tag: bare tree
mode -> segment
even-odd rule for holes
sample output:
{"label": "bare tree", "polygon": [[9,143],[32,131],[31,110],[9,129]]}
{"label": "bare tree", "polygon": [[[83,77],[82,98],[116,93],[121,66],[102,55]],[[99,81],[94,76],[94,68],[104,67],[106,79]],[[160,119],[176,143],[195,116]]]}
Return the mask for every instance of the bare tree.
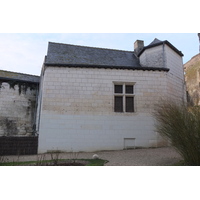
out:
{"label": "bare tree", "polygon": [[198,33],[199,41],[199,54],[200,52],[200,33]]}

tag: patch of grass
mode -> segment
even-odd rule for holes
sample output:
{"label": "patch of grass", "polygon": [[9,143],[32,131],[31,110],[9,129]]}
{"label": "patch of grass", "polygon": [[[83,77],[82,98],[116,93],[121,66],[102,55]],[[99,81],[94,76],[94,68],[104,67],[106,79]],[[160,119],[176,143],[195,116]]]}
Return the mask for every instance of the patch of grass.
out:
{"label": "patch of grass", "polygon": [[[41,160],[37,161],[32,161],[16,162],[6,162],[0,163],[0,166],[46,166],[47,163],[55,163],[54,160]],[[89,162],[84,166],[103,166],[108,162],[107,160],[97,159],[75,159],[77,160],[73,160],[73,162],[77,162],[78,163],[80,161],[85,161]],[[64,161],[69,162],[70,162],[70,159],[60,159],[57,161],[61,162],[59,161],[66,162]]]}
{"label": "patch of grass", "polygon": [[29,161],[21,162],[17,161],[19,162],[8,162],[0,163],[0,166],[27,166],[32,164],[36,164],[37,161]]}
{"label": "patch of grass", "polygon": [[88,163],[86,166],[105,166],[103,165],[109,162],[107,160],[97,159],[87,159]]}

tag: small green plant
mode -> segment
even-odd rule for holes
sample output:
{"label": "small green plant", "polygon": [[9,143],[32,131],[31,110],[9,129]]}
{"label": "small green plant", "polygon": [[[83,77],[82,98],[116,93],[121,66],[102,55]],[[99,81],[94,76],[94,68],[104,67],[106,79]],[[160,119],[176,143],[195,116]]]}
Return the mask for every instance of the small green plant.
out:
{"label": "small green plant", "polygon": [[195,165],[200,166],[200,109],[198,106],[194,107],[188,107],[183,104],[181,105],[174,102],[163,102],[155,109],[154,116],[157,122],[156,127],[157,131],[163,136],[168,139],[173,147],[177,150],[184,160],[185,165]]}
{"label": "small green plant", "polygon": [[8,158],[4,156],[0,156],[0,165],[4,164],[4,163],[8,162]]}
{"label": "small green plant", "polygon": [[36,167],[37,166],[42,166],[46,164],[45,159],[45,154],[40,154],[42,155],[37,155]]}
{"label": "small green plant", "polygon": [[77,161],[79,154],[79,152],[75,152],[71,151],[70,154],[70,160],[69,158],[70,163],[75,163]]}
{"label": "small green plant", "polygon": [[52,161],[53,165],[57,166],[55,165],[58,165],[59,160],[61,160],[60,153],[52,153],[50,154],[51,156],[51,163]]}

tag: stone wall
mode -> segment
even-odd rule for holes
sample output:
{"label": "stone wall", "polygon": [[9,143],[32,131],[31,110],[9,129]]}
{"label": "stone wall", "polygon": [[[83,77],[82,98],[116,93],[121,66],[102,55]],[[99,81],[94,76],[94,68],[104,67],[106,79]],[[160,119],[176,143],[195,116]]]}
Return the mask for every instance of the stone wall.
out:
{"label": "stone wall", "polygon": [[168,78],[167,85],[168,95],[166,96],[172,100],[177,100],[184,99],[185,102],[186,100],[186,88],[184,78],[184,72],[183,68],[182,57],[169,47],[169,46],[165,44],[146,49],[140,56],[140,62],[142,66],[149,67],[161,67],[170,69],[168,74],[167,80]]}
{"label": "stone wall", "polygon": [[165,64],[165,57],[163,56],[164,54],[164,50],[163,45],[158,45],[160,46],[156,46],[151,48],[145,49],[145,50],[140,56],[140,62],[142,66],[147,67],[153,67],[162,68],[166,67]]}
{"label": "stone wall", "polygon": [[35,120],[37,99],[38,87],[39,83],[31,81],[9,78],[5,77],[1,77],[0,80],[0,136],[29,136],[35,134]]}
{"label": "stone wall", "polygon": [[184,65],[185,75],[185,79],[187,88],[188,96],[188,102],[193,105],[200,105],[200,54],[198,54],[193,57]]}
{"label": "stone wall", "polygon": [[[167,72],[160,71],[153,71],[102,69],[73,68],[59,67],[47,67],[44,74],[43,90],[41,106],[40,126],[39,133],[39,153],[53,150],[74,151],[87,151],[106,150],[123,149],[127,138],[132,139],[136,147],[155,147],[163,145],[163,141],[160,137],[154,130],[154,121],[151,114],[156,104],[159,104],[161,98],[166,98],[167,90]],[[134,87],[135,95],[135,113],[118,113],[114,112],[114,83],[135,83]]]}
{"label": "stone wall", "polygon": [[169,47],[166,45],[165,51],[166,55],[166,67],[170,69],[168,73],[168,81],[167,86],[168,94],[169,98],[175,101],[182,101],[186,102],[186,86],[184,76],[184,71],[183,66],[182,57],[175,52]]}

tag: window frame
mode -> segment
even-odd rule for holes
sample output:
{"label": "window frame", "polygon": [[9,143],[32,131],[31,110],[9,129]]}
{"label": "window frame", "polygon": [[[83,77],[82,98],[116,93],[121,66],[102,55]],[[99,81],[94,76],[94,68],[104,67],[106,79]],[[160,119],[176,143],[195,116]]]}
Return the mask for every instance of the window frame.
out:
{"label": "window frame", "polygon": [[[113,102],[114,108],[114,112],[117,113],[134,113],[136,112],[135,105],[135,87],[136,83],[134,82],[113,82],[113,86],[114,90],[113,88],[114,104]],[[123,111],[121,112],[115,110],[115,97],[118,97],[116,96],[122,97]],[[133,111],[129,112],[126,111],[126,97],[133,97]],[[122,85],[122,93],[115,93],[115,85]],[[128,93],[126,93],[126,86],[133,86],[133,92],[132,94]]]}

